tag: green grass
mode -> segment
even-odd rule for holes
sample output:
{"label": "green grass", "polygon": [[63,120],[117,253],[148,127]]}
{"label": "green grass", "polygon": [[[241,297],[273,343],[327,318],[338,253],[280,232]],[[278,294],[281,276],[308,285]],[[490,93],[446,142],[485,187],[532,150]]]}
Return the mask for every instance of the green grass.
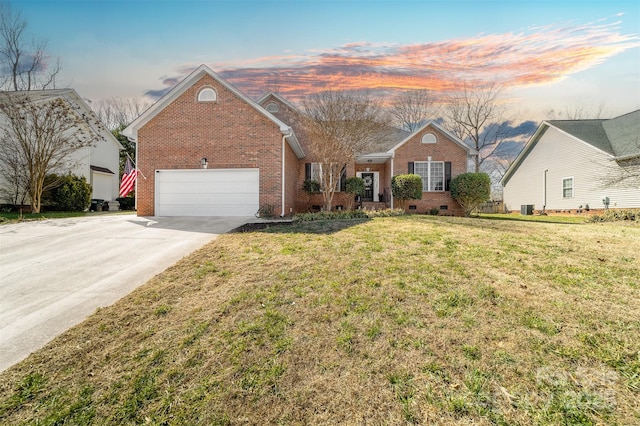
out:
{"label": "green grass", "polygon": [[495,214],[483,213],[476,216],[479,218],[498,220],[508,220],[530,222],[559,223],[566,223],[570,224],[585,223],[587,216],[575,215],[522,215],[517,213],[505,214]]}
{"label": "green grass", "polygon": [[425,216],[301,222],[260,231],[225,235],[192,254],[112,306],[104,308],[0,376],[0,424],[166,424],[170,425],[285,424],[477,424],[481,425],[638,424],[640,389],[640,226],[628,223],[567,224]]}

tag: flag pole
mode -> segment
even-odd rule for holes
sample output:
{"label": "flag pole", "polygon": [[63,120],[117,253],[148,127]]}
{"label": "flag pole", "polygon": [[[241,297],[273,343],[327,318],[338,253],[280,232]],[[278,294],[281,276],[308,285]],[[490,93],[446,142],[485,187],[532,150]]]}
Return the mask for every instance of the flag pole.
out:
{"label": "flag pole", "polygon": [[146,177],[137,166],[136,162],[130,157],[128,153],[125,152],[125,153],[127,157],[133,164],[135,168],[142,177],[146,180],[147,179]]}

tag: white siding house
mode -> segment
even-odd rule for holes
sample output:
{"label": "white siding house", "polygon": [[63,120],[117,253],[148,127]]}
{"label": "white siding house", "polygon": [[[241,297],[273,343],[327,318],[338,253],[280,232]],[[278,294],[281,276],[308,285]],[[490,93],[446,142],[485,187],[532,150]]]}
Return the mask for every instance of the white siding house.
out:
{"label": "white siding house", "polygon": [[[41,90],[25,92],[3,92],[4,99],[10,99],[14,97],[21,99],[26,98],[33,102],[41,102],[60,98],[65,101],[76,114],[83,119],[83,123],[92,137],[93,141],[92,145],[80,149],[72,154],[66,163],[71,167],[64,170],[56,170],[57,173],[69,173],[79,176],[84,176],[92,186],[92,197],[109,201],[113,201],[118,197],[119,187],[119,152],[123,147],[110,131],[106,129],[83,99],[72,89],[60,89],[58,90]],[[7,185],[0,175],[0,187]],[[12,202],[8,199],[0,199],[0,204]],[[0,121],[7,119],[0,116]]]}
{"label": "white siding house", "polygon": [[640,110],[608,120],[568,120],[543,122],[511,165],[502,179],[504,200],[507,210],[520,210],[522,205],[533,205],[535,210],[558,211],[605,208],[604,200],[608,200],[609,208],[640,208],[640,187],[637,179],[627,179],[617,183],[612,181],[629,173],[640,173]]}

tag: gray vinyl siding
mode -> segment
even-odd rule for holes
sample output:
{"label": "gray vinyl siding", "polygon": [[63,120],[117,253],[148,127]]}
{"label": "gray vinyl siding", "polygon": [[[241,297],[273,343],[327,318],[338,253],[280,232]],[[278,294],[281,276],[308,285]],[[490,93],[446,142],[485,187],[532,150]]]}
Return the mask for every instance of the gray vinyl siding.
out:
{"label": "gray vinyl siding", "polygon": [[[610,208],[640,208],[640,188],[605,187],[604,180],[620,168],[611,156],[550,126],[536,143],[505,185],[503,195],[506,207],[510,210],[519,210],[521,205],[533,204],[535,210],[542,210],[545,199],[545,171],[546,169],[546,210],[575,210],[588,204],[591,209],[600,209],[604,207],[602,201],[607,196],[610,200]],[[574,194],[572,198],[563,198],[563,182],[564,178],[573,178]]]}

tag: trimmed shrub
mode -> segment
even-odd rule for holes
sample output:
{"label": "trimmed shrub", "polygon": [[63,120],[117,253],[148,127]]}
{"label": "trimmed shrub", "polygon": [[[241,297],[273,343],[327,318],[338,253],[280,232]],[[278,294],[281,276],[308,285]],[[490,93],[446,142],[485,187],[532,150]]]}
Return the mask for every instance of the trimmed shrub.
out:
{"label": "trimmed shrub", "polygon": [[92,186],[86,182],[86,178],[69,174],[61,176],[54,174],[46,176],[45,185],[51,184],[54,187],[48,190],[43,195],[43,202],[45,202],[50,210],[59,211],[84,211],[90,206],[91,198]]}
{"label": "trimmed shrub", "polygon": [[394,176],[391,184],[393,197],[399,201],[400,206],[404,209],[406,200],[413,199],[422,199],[422,180],[420,176],[415,174],[403,174]]}
{"label": "trimmed shrub", "polygon": [[135,199],[132,195],[127,197],[121,197],[116,199],[116,201],[118,201],[120,205],[120,210],[134,210],[135,206]]}
{"label": "trimmed shrub", "polygon": [[365,187],[363,179],[359,177],[351,177],[346,179],[345,186],[345,192],[350,193],[356,195],[363,195]]}
{"label": "trimmed shrub", "polygon": [[320,193],[320,184],[318,181],[314,180],[305,180],[303,183],[302,187],[303,191],[304,191],[309,194],[315,194]]}
{"label": "trimmed shrub", "polygon": [[450,186],[451,195],[461,206],[466,217],[470,216],[472,211],[476,209],[478,205],[490,199],[491,184],[490,177],[485,173],[465,173],[457,176],[451,181]]}
{"label": "trimmed shrub", "polygon": [[350,210],[352,209],[355,196],[363,196],[365,188],[363,179],[359,177],[351,177],[345,180],[345,192],[352,194],[348,201],[347,209]]}

